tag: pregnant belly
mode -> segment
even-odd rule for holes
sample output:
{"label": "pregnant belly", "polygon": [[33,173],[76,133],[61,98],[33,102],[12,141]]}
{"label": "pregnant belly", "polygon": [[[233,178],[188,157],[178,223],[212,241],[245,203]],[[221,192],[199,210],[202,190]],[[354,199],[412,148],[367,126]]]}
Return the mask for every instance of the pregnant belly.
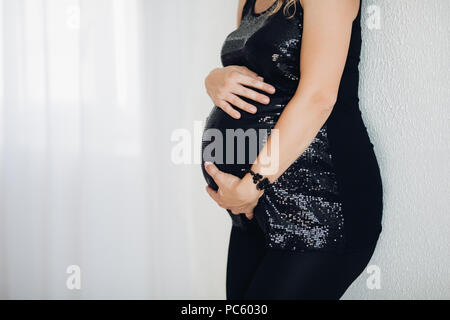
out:
{"label": "pregnant belly", "polygon": [[219,170],[242,178],[255,160],[259,152],[266,142],[282,111],[286,104],[286,99],[271,99],[270,105],[260,105],[253,102],[259,111],[255,114],[251,114],[241,111],[241,119],[234,119],[219,108],[215,106],[207,117],[202,139],[202,171],[208,185],[217,191],[217,185],[204,169],[204,162],[209,161],[215,163]]}

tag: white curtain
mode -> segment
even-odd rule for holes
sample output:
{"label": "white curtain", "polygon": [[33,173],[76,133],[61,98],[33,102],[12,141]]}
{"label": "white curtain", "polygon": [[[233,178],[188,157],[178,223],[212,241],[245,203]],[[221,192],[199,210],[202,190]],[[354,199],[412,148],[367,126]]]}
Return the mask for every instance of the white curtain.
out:
{"label": "white curtain", "polygon": [[[214,215],[196,204],[198,199],[207,204],[199,164],[176,165],[171,159],[172,133],[179,128],[193,132],[194,121],[203,120],[212,105],[203,91],[203,79],[209,70],[219,65],[218,54],[223,37],[234,27],[234,7],[223,1],[89,0],[0,0],[0,260],[0,298],[18,299],[57,298],[67,299],[92,298],[224,298],[223,290],[228,220],[224,214]],[[68,290],[66,268],[72,265],[81,267],[81,290]],[[211,18],[214,11],[228,13],[223,17]]]}

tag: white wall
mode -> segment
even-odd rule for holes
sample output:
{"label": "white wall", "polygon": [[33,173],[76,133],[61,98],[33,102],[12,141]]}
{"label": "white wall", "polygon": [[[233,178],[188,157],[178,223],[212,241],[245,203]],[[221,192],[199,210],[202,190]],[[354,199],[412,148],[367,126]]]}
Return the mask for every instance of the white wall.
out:
{"label": "white wall", "polygon": [[347,294],[345,298],[415,299],[450,298],[450,181],[450,171],[448,163],[450,159],[449,127],[450,111],[450,1],[391,0],[387,1],[365,1],[367,5],[372,3],[379,6],[381,14],[381,30],[364,29],[360,95],[363,114],[375,146],[375,150],[380,163],[385,193],[384,229],[380,243],[372,262],[382,269],[382,290],[368,291],[362,277]]}

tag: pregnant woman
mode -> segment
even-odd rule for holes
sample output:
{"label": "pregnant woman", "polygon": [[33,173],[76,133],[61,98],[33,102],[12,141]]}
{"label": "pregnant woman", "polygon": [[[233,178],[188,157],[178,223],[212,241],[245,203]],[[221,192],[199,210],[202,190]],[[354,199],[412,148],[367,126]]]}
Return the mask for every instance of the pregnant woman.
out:
{"label": "pregnant woman", "polygon": [[207,191],[217,204],[228,211],[233,221],[229,246],[227,272],[227,299],[339,299],[355,279],[363,272],[373,253],[381,231],[382,203],[382,183],[376,157],[359,109],[358,89],[361,40],[361,2],[357,0],[240,0],[239,5],[238,28],[226,37],[221,54],[223,68],[214,69],[205,80],[207,91],[215,105],[207,120],[202,142],[203,172],[208,184]]}

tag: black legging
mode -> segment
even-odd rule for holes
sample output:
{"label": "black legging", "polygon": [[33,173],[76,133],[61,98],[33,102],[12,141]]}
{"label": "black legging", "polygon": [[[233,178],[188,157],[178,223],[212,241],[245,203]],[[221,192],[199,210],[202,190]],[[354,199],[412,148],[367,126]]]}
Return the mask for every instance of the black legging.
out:
{"label": "black legging", "polygon": [[372,256],[374,250],[374,246],[366,250],[343,254],[316,251],[302,252],[275,250],[265,249],[264,244],[264,236],[259,227],[253,219],[246,230],[236,227],[232,228],[230,239],[227,272],[227,299],[231,300],[252,299],[258,299],[273,300],[277,299],[316,300],[339,300],[350,285],[364,270]]}

